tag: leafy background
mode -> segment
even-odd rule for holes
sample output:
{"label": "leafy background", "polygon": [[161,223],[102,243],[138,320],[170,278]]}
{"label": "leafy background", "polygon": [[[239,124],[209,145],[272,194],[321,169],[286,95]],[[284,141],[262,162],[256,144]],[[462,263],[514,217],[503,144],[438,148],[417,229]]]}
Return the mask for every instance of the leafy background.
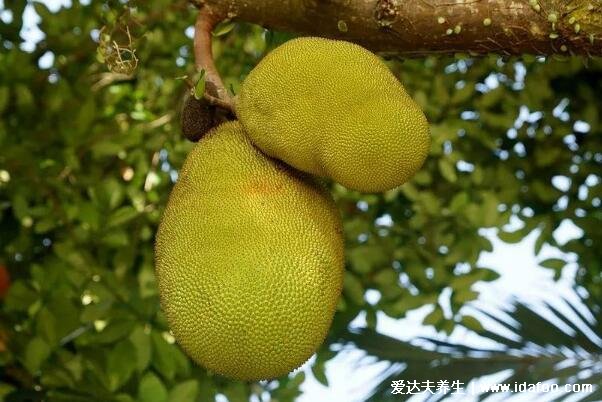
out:
{"label": "leafy background", "polygon": [[[275,381],[250,384],[225,380],[194,365],[175,344],[159,307],[153,268],[153,235],[177,172],[192,145],[179,136],[178,111],[187,86],[181,76],[193,73],[190,42],[194,14],[185,1],[155,0],[142,2],[81,0],[50,9],[41,1],[5,0],[0,10],[0,260],[11,277],[10,289],[0,300],[0,401],[138,401],[142,402],[245,401],[294,401],[310,377],[327,385],[326,363],[351,348],[385,365],[364,397],[373,401],[404,400],[407,396],[390,394],[392,379],[458,379],[466,382],[501,371],[512,381],[598,384],[596,391],[582,400],[601,401],[602,245],[602,159],[601,124],[602,60],[596,59],[523,57],[510,59],[494,56],[476,59],[465,55],[389,61],[390,67],[425,111],[431,124],[433,143],[427,163],[411,182],[386,194],[366,195],[331,186],[344,218],[347,252],[344,292],[328,339],[306,369]],[[539,263],[557,277],[570,276],[578,301],[550,295],[566,307],[563,311],[551,303],[537,309],[520,298],[491,312],[479,302],[479,285],[498,280],[499,272],[479,264],[481,253],[493,251],[491,233],[506,243],[522,243],[527,236],[535,236],[534,255],[546,247],[558,249],[563,257],[542,259]],[[235,93],[242,79],[266,52],[291,36],[244,24],[235,24],[214,39],[217,64],[227,84]],[[98,48],[106,50],[107,38],[129,45],[124,29],[128,25],[139,65],[132,75],[109,71]],[[400,319],[425,306],[422,325],[434,329],[435,336],[404,340],[378,332],[380,320]],[[23,15],[40,16],[41,41],[26,41]],[[553,234],[564,221],[578,227],[580,235],[562,244]],[[484,348],[448,336],[459,329],[490,342]],[[359,315],[363,325],[350,325]]]}

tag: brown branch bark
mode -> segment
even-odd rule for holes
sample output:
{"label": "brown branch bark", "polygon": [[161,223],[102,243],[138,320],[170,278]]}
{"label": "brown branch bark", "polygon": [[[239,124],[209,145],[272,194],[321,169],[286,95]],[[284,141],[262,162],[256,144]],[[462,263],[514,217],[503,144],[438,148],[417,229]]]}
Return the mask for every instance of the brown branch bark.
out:
{"label": "brown branch bark", "polygon": [[214,63],[212,52],[212,31],[217,22],[219,22],[221,18],[208,7],[202,7],[198,13],[195,25],[194,44],[195,66],[198,71],[205,70],[205,92],[204,97],[211,104],[227,110],[234,113],[233,101],[223,83]]}
{"label": "brown branch bark", "polygon": [[566,54],[602,56],[602,0],[295,0],[188,0],[202,10],[207,8],[215,18],[227,18],[259,24],[269,29],[348,40],[361,44],[374,51],[412,56],[441,53],[467,53],[474,54],[497,53],[510,55],[517,54]]}

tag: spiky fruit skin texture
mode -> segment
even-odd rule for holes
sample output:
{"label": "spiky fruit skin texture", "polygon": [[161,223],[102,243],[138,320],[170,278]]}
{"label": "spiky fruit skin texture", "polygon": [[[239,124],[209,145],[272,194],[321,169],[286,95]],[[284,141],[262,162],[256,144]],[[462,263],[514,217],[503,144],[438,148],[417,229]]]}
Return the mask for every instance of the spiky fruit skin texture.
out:
{"label": "spiky fruit skin texture", "polygon": [[180,115],[180,120],[182,132],[185,138],[192,142],[198,142],[214,125],[215,109],[206,99],[196,99],[193,95],[187,94],[183,103]]}
{"label": "spiky fruit skin texture", "polygon": [[423,163],[430,147],[430,137],[427,121],[422,111],[379,57],[359,46],[348,42],[316,38],[299,38],[287,42],[268,54],[251,72],[243,82],[237,105],[237,115],[252,140],[262,151],[302,171],[329,178],[351,189],[367,192],[380,192],[399,186],[413,176]]}
{"label": "spiky fruit skin texture", "polygon": [[209,370],[234,379],[249,380],[270,379],[284,375],[301,365],[315,352],[327,334],[342,287],[343,265],[343,245],[340,215],[329,193],[309,177],[265,156],[251,144],[238,122],[227,122],[210,131],[188,155],[168,202],[156,238],[156,272],[163,309],[176,340],[193,359]]}

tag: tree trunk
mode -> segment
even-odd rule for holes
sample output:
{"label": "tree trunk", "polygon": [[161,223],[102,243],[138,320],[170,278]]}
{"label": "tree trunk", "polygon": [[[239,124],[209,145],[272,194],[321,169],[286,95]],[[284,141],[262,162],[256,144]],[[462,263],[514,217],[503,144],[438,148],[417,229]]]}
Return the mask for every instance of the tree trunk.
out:
{"label": "tree trunk", "polygon": [[509,55],[522,54],[532,54],[545,55],[554,54],[602,56],[602,0],[188,0],[198,7],[209,9],[212,14],[221,19],[231,18],[235,20],[255,23],[271,29],[347,40],[361,44],[374,51],[412,56],[440,53],[467,53],[472,54],[497,53]]}

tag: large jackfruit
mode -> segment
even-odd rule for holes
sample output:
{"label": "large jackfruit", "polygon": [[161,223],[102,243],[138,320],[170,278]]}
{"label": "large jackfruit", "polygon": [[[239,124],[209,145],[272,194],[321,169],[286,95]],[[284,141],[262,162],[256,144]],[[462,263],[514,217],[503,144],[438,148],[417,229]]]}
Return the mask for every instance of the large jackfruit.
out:
{"label": "large jackfruit", "polygon": [[237,122],[229,122],[213,130],[197,144],[188,156],[170,196],[156,237],[156,272],[163,309],[176,340],[191,357],[209,370],[235,379],[246,380],[270,379],[286,374],[306,361],[317,349],[327,334],[342,287],[343,261],[343,247],[340,217],[332,199],[326,190],[307,176],[265,156],[252,145]]}
{"label": "large jackfruit", "polygon": [[298,38],[285,43],[267,55],[251,72],[242,84],[237,105],[237,115],[251,139],[264,152],[302,171],[330,178],[351,189],[367,192],[379,192],[401,185],[414,175],[424,162],[430,145],[428,125],[424,114],[383,62],[368,50],[352,43],[318,38]]}

